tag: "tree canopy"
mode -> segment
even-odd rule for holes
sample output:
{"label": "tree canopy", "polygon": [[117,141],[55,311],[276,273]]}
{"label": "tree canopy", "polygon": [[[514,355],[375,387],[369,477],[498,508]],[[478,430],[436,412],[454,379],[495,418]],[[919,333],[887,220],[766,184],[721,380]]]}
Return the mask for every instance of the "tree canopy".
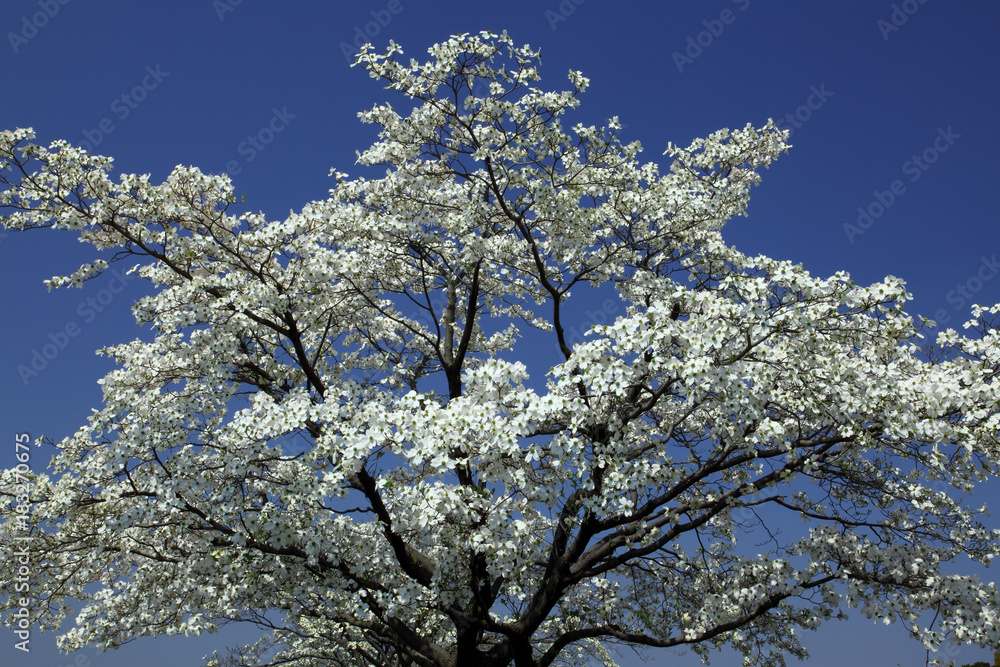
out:
{"label": "tree canopy", "polygon": [[[104,404],[76,434],[60,442],[48,471],[5,470],[0,554],[31,550],[32,624],[60,627],[76,599],[86,602],[61,645],[114,647],[143,635],[207,632],[232,622],[253,622],[268,632],[259,643],[208,660],[210,665],[495,666],[614,664],[614,647],[713,649],[728,644],[754,665],[784,664],[784,654],[805,655],[795,629],[810,629],[852,607],[875,620],[904,623],[929,648],[948,640],[986,645],[1000,639],[996,585],[954,571],[960,554],[986,566],[1000,551],[1000,531],[988,527],[969,495],[998,472],[999,306],[974,308],[964,334],[948,328],[925,342],[926,323],[906,314],[906,285],[895,277],[862,287],[843,272],[822,279],[789,262],[742,254],[722,238],[725,222],[744,213],[761,171],[790,147],[776,124],[720,131],[667,151],[669,169],[639,161],[640,145],[619,140],[620,124],[563,127],[589,82],[572,70],[566,92],[539,89],[539,53],[500,34],[460,35],[431,47],[429,61],[406,60],[394,42],[382,54],[365,45],[356,62],[402,98],[358,114],[380,134],[357,161],[385,175],[356,179],[336,170],[330,196],[280,220],[241,213],[230,179],[179,165],[161,185],[135,173],[112,178],[112,160],[59,141],[39,146],[30,128],[0,132],[0,204],[6,229],[70,229],[101,252],[95,261],[50,281],[51,287],[78,286],[120,261],[156,287],[132,309],[150,336],[101,350],[118,364],[102,381]],[[568,333],[596,289],[619,300],[624,315],[591,324],[582,343]],[[10,593],[2,605],[10,618],[20,601]],[[4,569],[0,582],[13,591],[15,572]]]}

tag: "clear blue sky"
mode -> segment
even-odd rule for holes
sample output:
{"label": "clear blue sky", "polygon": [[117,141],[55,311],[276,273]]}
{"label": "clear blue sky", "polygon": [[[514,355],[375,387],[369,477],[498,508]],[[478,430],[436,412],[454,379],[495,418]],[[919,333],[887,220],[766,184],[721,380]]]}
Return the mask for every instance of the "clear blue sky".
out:
{"label": "clear blue sky", "polygon": [[[581,69],[592,82],[577,116],[589,124],[620,115],[626,138],[641,140],[647,160],[660,160],[668,141],[683,145],[722,127],[760,126],[771,116],[793,130],[791,152],[773,165],[753,194],[748,219],[733,220],[726,236],[742,250],[800,262],[817,275],[847,269],[858,282],[871,282],[889,273],[906,279],[915,298],[910,310],[956,326],[964,320],[969,302],[1000,302],[997,164],[1000,147],[999,41],[1000,4],[990,1],[948,2],[940,0],[806,2],[751,0],[684,2],[609,2],[598,0],[283,2],[252,0],[184,0],[156,3],[68,0],[5,0],[0,8],[0,126],[33,126],[42,142],[64,138],[115,158],[118,171],[148,172],[159,182],[179,163],[212,172],[230,170],[249,207],[277,217],[327,194],[330,167],[356,174],[354,151],[368,146],[374,133],[354,115],[385,96],[379,85],[348,63],[344,53],[361,33],[381,48],[392,38],[411,55],[423,59],[426,47],[455,33],[507,29],[515,41],[542,48],[542,86],[563,89],[567,69]],[[12,465],[16,432],[61,438],[75,430],[101,399],[96,380],[110,368],[93,350],[139,334],[128,309],[145,288],[137,280],[121,283],[107,275],[79,290],[46,291],[41,280],[74,269],[93,255],[71,235],[40,231],[0,238],[0,310],[5,318],[0,337],[0,465]],[[71,656],[57,656],[51,636],[34,635],[30,656],[14,651],[11,632],[0,630],[0,662],[33,667],[59,665],[194,665],[211,649],[242,640],[240,634],[140,641],[109,655],[90,650]],[[855,620],[826,626],[805,638],[816,666],[923,664],[924,652],[898,627],[876,627],[855,613]],[[17,366],[31,366],[33,351],[54,340],[65,346],[25,383]],[[959,665],[986,658],[986,652],[970,648],[956,654]],[[670,665],[699,665],[696,657],[670,655]],[[724,655],[715,664],[737,664]]]}

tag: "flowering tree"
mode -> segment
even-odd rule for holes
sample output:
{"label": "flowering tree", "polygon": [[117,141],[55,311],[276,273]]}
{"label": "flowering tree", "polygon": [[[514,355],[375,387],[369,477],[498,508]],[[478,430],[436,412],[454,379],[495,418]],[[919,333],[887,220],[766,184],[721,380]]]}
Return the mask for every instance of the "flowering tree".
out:
{"label": "flowering tree", "polygon": [[[110,176],[111,161],[57,141],[43,148],[26,129],[0,133],[3,224],[11,230],[45,227],[74,230],[103,257],[49,284],[79,286],[117,261],[127,261],[158,289],[133,307],[137,322],[151,325],[155,337],[103,349],[119,365],[102,380],[105,403],[84,428],[60,443],[48,473],[5,472],[1,488],[9,496],[0,541],[7,562],[30,529],[32,623],[57,628],[76,599],[86,603],[61,645],[113,647],[141,635],[204,632],[240,620],[269,629],[260,642],[208,660],[212,665],[538,666],[612,660],[609,647],[735,647],[750,664],[783,664],[783,654],[804,655],[794,629],[814,627],[852,605],[871,618],[905,623],[930,648],[948,639],[982,644],[1000,639],[996,586],[946,570],[959,553],[985,565],[1000,552],[1000,531],[986,529],[967,499],[974,485],[997,474],[1000,347],[993,309],[975,308],[967,336],[944,330],[931,347],[919,348],[920,329],[902,309],[908,295],[898,278],[858,287],[843,273],[821,279],[788,262],[744,255],[723,243],[722,225],[743,212],[759,171],[789,147],[775,125],[715,133],[684,148],[670,146],[670,171],[637,162],[640,145],[620,143],[616,118],[605,128],[562,125],[588,81],[573,71],[567,93],[538,90],[538,52],[485,32],[433,46],[429,63],[405,62],[395,43],[382,55],[365,46],[356,62],[409,100],[406,114],[385,103],[359,115],[382,131],[358,162],[386,168],[381,178],[351,180],[338,171],[331,196],[279,221],[227,212],[235,200],[230,179],[179,166],[160,186],[141,175]],[[584,344],[568,341],[568,312],[599,285],[617,291],[626,315],[591,330]],[[0,580],[10,592],[14,575],[4,569]],[[750,548],[768,534],[766,553]]]}

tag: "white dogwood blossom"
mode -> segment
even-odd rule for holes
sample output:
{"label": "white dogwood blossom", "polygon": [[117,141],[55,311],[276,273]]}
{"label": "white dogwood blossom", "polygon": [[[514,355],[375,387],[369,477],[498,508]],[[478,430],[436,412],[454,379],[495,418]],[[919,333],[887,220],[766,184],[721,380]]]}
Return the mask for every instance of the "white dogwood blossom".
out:
{"label": "white dogwood blossom", "polygon": [[[98,250],[98,259],[48,284],[78,286],[122,260],[156,288],[134,305],[135,318],[155,335],[102,349],[117,365],[102,381],[104,404],[77,433],[57,444],[50,468],[23,481],[16,470],[4,471],[0,554],[11,563],[23,526],[13,519],[20,486],[30,499],[32,624],[63,629],[62,647],[114,647],[139,636],[207,632],[240,620],[270,629],[260,642],[208,660],[210,665],[528,666],[613,664],[614,646],[736,648],[750,665],[776,665],[804,652],[795,634],[855,608],[875,621],[904,623],[929,648],[950,640],[983,645],[1000,640],[997,586],[949,567],[962,554],[985,566],[1000,553],[1000,534],[969,499],[999,471],[1000,338],[996,307],[975,309],[964,333],[945,330],[930,345],[904,307],[910,297],[897,277],[861,287],[844,272],[822,279],[791,263],[744,255],[724,242],[723,226],[747,208],[750,186],[789,145],[774,124],[723,131],[667,151],[669,169],[638,161],[641,146],[619,141],[617,117],[604,128],[569,123],[588,79],[572,71],[567,92],[538,89],[539,54],[501,34],[459,35],[431,48],[428,62],[406,59],[396,43],[383,55],[363,47],[356,64],[402,96],[400,105],[380,104],[358,115],[381,132],[358,161],[384,176],[352,179],[338,170],[330,196],[280,220],[229,212],[236,204],[230,179],[179,166],[158,186],[142,175],[112,176],[112,162],[60,141],[36,146],[31,129],[0,132],[0,204],[6,229],[69,229]],[[568,334],[595,288],[618,299],[622,315],[591,325],[581,343]],[[0,573],[4,591],[13,590],[12,569]]]}

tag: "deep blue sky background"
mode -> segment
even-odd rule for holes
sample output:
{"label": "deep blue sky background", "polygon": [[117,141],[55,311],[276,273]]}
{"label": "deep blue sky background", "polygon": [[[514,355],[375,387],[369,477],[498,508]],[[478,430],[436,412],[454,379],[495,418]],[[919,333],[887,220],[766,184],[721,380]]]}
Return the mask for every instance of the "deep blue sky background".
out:
{"label": "deep blue sky background", "polygon": [[[865,284],[890,274],[904,278],[915,296],[910,310],[956,326],[965,320],[969,296],[982,303],[1000,302],[997,219],[1000,95],[998,91],[1000,4],[991,1],[947,2],[943,0],[803,2],[754,0],[685,2],[606,2],[602,0],[326,2],[235,0],[176,0],[158,3],[68,0],[5,0],[0,11],[0,126],[33,126],[44,144],[57,138],[97,144],[95,151],[115,158],[118,171],[149,173],[159,183],[177,163],[219,173],[235,160],[237,193],[247,193],[247,206],[277,218],[327,194],[331,166],[357,175],[354,151],[369,146],[375,131],[358,123],[355,113],[386,97],[379,84],[348,64],[343,51],[363,31],[380,48],[393,38],[410,55],[424,60],[426,47],[455,33],[507,29],[515,40],[542,49],[542,87],[562,90],[567,69],[580,69],[592,82],[576,118],[589,124],[620,115],[626,140],[641,140],[647,160],[659,161],[668,142],[684,145],[717,129],[797,116],[790,153],[780,158],[753,193],[748,219],[733,220],[726,237],[743,250],[801,262],[813,273],[827,275],[842,268]],[[139,335],[128,308],[146,289],[136,279],[121,287],[107,275],[79,290],[46,291],[41,280],[73,269],[94,256],[70,234],[39,231],[0,237],[0,350],[0,465],[12,465],[16,432],[61,438],[71,433],[101,401],[96,380],[110,368],[94,349]],[[196,665],[203,654],[247,637],[237,631],[198,639],[172,638],[140,641],[109,655],[90,650],[59,657],[50,635],[35,635],[30,656],[14,650],[11,632],[0,630],[0,663],[15,665]],[[924,651],[898,626],[876,627],[855,612],[850,622],[829,624],[806,638],[814,666],[924,664]],[[17,365],[31,365],[32,354],[69,325],[77,333],[38,375],[23,381]],[[287,124],[253,160],[241,143],[269,124],[276,110],[287,114]],[[857,223],[859,206],[879,214],[878,197],[897,181],[895,199],[861,235],[849,236],[843,225]],[[967,647],[955,655],[959,665],[986,658],[986,652]],[[660,655],[679,667],[700,663],[693,655]],[[926,171],[907,162],[926,152]],[[34,466],[42,467],[50,455],[37,452]],[[720,656],[714,664],[738,664],[731,656]]]}

